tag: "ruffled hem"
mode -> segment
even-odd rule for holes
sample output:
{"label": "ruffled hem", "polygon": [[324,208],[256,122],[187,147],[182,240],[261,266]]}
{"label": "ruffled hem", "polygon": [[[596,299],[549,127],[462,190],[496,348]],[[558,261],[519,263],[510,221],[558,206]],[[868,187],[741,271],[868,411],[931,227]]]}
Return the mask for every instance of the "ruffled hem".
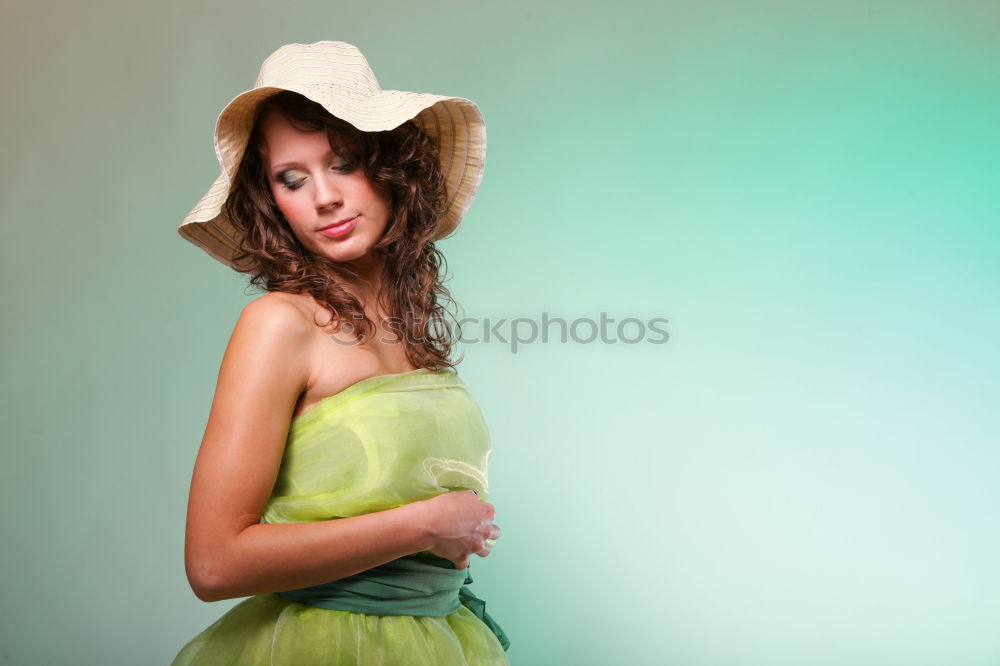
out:
{"label": "ruffled hem", "polygon": [[220,666],[229,664],[243,666],[320,666],[357,664],[367,666],[509,666],[509,661],[498,639],[481,619],[465,606],[445,617],[377,615],[319,608],[287,600],[275,594],[254,596],[242,601],[184,646],[174,660],[172,666]]}

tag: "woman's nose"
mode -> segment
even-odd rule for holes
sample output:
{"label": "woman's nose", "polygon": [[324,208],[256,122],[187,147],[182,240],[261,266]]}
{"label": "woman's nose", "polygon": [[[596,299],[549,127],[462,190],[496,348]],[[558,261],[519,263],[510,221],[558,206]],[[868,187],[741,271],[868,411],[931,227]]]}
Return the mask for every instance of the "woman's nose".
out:
{"label": "woman's nose", "polygon": [[317,209],[324,209],[336,206],[341,202],[341,193],[331,177],[327,176],[315,179],[314,196]]}

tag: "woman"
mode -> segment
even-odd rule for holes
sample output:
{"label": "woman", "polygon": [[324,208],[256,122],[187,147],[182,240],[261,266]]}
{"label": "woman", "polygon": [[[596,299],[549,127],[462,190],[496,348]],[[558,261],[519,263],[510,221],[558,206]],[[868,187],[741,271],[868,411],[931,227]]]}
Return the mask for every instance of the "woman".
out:
{"label": "woman", "polygon": [[209,601],[253,595],[185,645],[173,664],[507,664],[507,637],[467,586],[470,555],[485,557],[501,534],[486,498],[489,438],[478,407],[449,361],[453,340],[440,299],[451,300],[440,279],[441,257],[433,242],[454,230],[474,196],[482,176],[486,132],[476,105],[462,98],[382,90],[358,49],[341,42],[285,45],[264,61],[255,87],[234,99],[218,117],[215,142],[223,173],[180,227],[181,234],[267,291],[243,309],[223,358],[216,391],[191,484],[185,547],[186,574],[198,598]]}

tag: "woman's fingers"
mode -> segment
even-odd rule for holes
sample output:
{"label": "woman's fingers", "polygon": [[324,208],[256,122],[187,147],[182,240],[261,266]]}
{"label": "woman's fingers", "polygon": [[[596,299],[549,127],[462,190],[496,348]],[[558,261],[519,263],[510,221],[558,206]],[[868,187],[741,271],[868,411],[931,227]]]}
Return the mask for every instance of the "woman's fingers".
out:
{"label": "woman's fingers", "polygon": [[482,557],[486,557],[495,545],[501,534],[500,527],[492,523],[490,526],[490,537],[484,539],[483,546],[475,553]]}
{"label": "woman's fingers", "polygon": [[468,492],[448,492],[425,501],[429,507],[428,512],[432,520],[431,526],[437,544],[429,551],[453,561],[457,569],[467,568],[469,559],[473,553],[485,558],[490,553],[501,533],[500,528],[492,522],[495,515],[495,507],[479,498],[478,493],[473,489],[463,489]]}

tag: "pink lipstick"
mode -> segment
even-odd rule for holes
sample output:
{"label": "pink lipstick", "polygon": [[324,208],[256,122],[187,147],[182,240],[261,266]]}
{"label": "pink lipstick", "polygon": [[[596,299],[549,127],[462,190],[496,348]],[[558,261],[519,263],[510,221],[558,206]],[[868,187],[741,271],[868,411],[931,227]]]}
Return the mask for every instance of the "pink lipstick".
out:
{"label": "pink lipstick", "polygon": [[321,229],[320,232],[321,233],[328,237],[335,238],[343,236],[349,233],[356,225],[360,214],[353,217],[327,226]]}

